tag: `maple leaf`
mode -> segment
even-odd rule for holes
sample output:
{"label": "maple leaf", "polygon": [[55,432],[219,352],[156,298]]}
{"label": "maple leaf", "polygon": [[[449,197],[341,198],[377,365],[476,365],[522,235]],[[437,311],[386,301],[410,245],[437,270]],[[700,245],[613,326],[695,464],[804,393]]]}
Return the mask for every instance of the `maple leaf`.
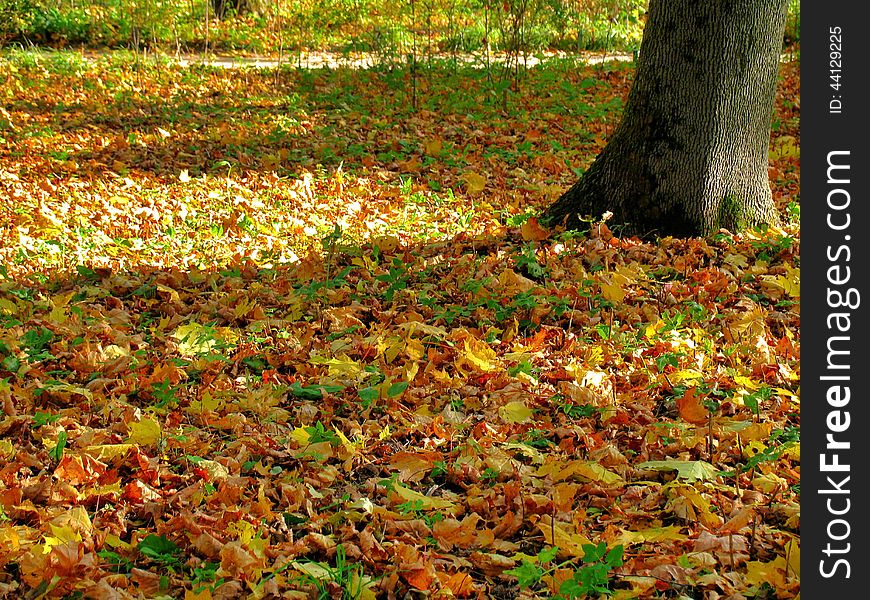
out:
{"label": "maple leaf", "polygon": [[398,498],[405,502],[409,502],[423,510],[434,510],[438,509],[447,510],[451,512],[456,510],[456,504],[443,498],[438,498],[425,495],[409,488],[397,482],[393,487],[393,491]]}
{"label": "maple leaf", "polygon": [[719,470],[711,464],[705,461],[663,460],[661,461],[648,461],[640,463],[636,465],[636,469],[649,469],[663,471],[676,471],[678,479],[684,479],[689,482],[711,480],[716,478],[719,474]]}
{"label": "maple leaf", "polygon": [[466,183],[466,188],[468,193],[473,196],[478,195],[484,190],[486,183],[486,178],[475,172],[467,172],[462,175],[462,177]]}
{"label": "maple leaf", "polygon": [[139,421],[128,424],[129,434],[128,440],[130,444],[136,444],[144,446],[156,446],[162,435],[162,429],[158,420],[152,416],[144,416]]}
{"label": "maple leaf", "polygon": [[690,423],[697,425],[703,425],[707,423],[710,417],[710,411],[703,405],[703,397],[696,395],[697,388],[687,388],[683,395],[676,399],[676,403],[679,414],[682,419]]}
{"label": "maple leaf", "polygon": [[506,423],[523,423],[528,421],[533,415],[533,410],[526,406],[524,402],[518,401],[514,401],[498,408],[499,415]]}
{"label": "maple leaf", "polygon": [[542,515],[536,525],[543,535],[546,543],[559,549],[558,555],[562,557],[571,556],[583,558],[586,553],[584,547],[593,544],[588,538],[573,531],[568,524],[562,522],[554,521],[550,515]]}
{"label": "maple leaf", "polygon": [[499,367],[499,360],[497,354],[486,343],[471,337],[467,337],[464,341],[464,351],[462,354],[463,358],[477,369],[484,372],[489,372],[495,370]]}
{"label": "maple leaf", "polygon": [[542,241],[548,239],[551,235],[550,231],[540,225],[539,220],[535,217],[531,217],[521,224],[520,230],[523,240],[528,241]]}

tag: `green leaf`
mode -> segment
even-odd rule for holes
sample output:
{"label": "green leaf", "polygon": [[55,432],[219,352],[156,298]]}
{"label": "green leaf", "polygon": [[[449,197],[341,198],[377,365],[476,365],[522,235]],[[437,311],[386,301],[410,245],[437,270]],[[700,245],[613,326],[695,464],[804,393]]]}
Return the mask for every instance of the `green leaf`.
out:
{"label": "green leaf", "polygon": [[623,562],[624,547],[620,544],[611,549],[607,554],[605,558],[605,563],[611,567],[621,566]]}
{"label": "green leaf", "polygon": [[559,548],[554,546],[546,549],[542,549],[537,556],[539,563],[544,564],[550,562],[555,559],[559,552]]}
{"label": "green leaf", "polygon": [[388,397],[393,397],[400,396],[409,387],[409,382],[399,382],[391,384],[387,392]]}
{"label": "green leaf", "polygon": [[343,386],[333,385],[308,385],[304,386],[298,382],[294,382],[289,388],[289,392],[294,396],[306,400],[322,400],[324,392],[329,393],[335,393],[344,389]]}
{"label": "green leaf", "polygon": [[47,424],[53,423],[59,419],[63,416],[59,414],[54,414],[46,412],[36,412],[33,417],[32,427],[37,428]]}
{"label": "green leaf", "polygon": [[54,460],[58,462],[62,459],[64,451],[67,441],[67,433],[62,429],[58,434],[57,442],[55,446],[49,452],[50,457]]}
{"label": "green leaf", "polygon": [[299,382],[295,382],[290,386],[289,391],[293,396],[306,400],[322,400],[323,394],[319,386],[302,386]]}
{"label": "green leaf", "polygon": [[164,537],[150,534],[138,543],[138,550],[145,556],[161,562],[173,562],[177,560],[174,555],[182,551],[176,544]]}
{"label": "green leaf", "polygon": [[594,562],[599,560],[606,554],[606,546],[605,542],[599,542],[598,545],[586,544],[582,546],[584,551],[583,562],[588,563]]}
{"label": "green leaf", "polygon": [[516,568],[504,571],[504,574],[510,575],[517,578],[519,587],[523,588],[527,588],[539,582],[544,573],[544,569],[524,559],[521,564]]}

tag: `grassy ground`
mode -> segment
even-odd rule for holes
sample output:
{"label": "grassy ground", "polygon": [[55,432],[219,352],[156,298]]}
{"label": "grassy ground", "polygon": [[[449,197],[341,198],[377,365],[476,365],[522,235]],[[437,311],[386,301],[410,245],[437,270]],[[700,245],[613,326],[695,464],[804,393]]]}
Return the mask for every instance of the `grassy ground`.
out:
{"label": "grassy ground", "polygon": [[0,481],[0,594],[46,593],[49,597],[439,597],[540,598],[611,594],[617,598],[673,598],[711,593],[788,598],[799,591],[799,102],[797,63],[784,63],[774,119],[770,176],[784,227],[653,243],[616,237],[602,224],[582,234],[543,235],[531,218],[587,167],[617,122],[632,77],[631,65],[582,66],[558,59],[523,74],[513,92],[508,74],[437,62],[413,76],[406,68],[239,71],[147,63],[122,53],[87,62],[74,53],[6,53],[0,64],[6,99],[0,115],[0,398],[3,404]]}

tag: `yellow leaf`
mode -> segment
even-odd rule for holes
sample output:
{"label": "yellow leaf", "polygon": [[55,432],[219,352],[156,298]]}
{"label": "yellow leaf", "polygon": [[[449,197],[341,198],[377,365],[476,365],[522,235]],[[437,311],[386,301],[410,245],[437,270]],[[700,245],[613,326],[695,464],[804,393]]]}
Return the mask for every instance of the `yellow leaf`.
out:
{"label": "yellow leaf", "polygon": [[333,427],[335,432],[340,440],[347,457],[353,456],[358,453],[363,442],[359,437],[356,441],[352,441],[340,430],[336,427]]}
{"label": "yellow leaf", "polygon": [[16,315],[18,308],[16,304],[10,300],[4,298],[0,298],[0,313],[3,313],[7,315]]}
{"label": "yellow leaf", "polygon": [[314,356],[309,361],[314,364],[323,364],[328,365],[329,375],[333,377],[338,377],[345,376],[350,378],[354,377],[362,371],[362,366],[357,362],[350,358],[346,354],[342,354],[335,358],[327,358],[320,356]]}
{"label": "yellow leaf", "polygon": [[124,541],[119,537],[115,534],[108,534],[105,538],[105,544],[112,548],[119,548],[123,549],[127,551],[132,550],[133,546],[129,543]]}
{"label": "yellow leaf", "polygon": [[609,600],[635,600],[638,598],[650,596],[649,591],[654,587],[657,580],[653,577],[637,576],[624,576],[620,578],[623,585],[627,583],[631,585],[631,589],[619,589],[614,591]]}
{"label": "yellow leaf", "polygon": [[675,541],[684,541],[688,539],[687,535],[680,533],[681,527],[677,526],[665,526],[648,528],[637,531],[622,531],[618,537],[614,540],[614,544],[621,544],[626,545],[635,543],[639,543]]}
{"label": "yellow leaf", "polygon": [[755,390],[759,389],[760,385],[752,380],[752,379],[747,377],[738,375],[733,377],[734,383],[743,387],[749,390]]}
{"label": "yellow leaf", "polygon": [[377,347],[378,354],[382,354],[387,363],[391,363],[405,348],[406,343],[403,338],[396,336],[391,336],[388,338],[378,340]]}
{"label": "yellow leaf", "polygon": [[793,539],[786,543],[784,548],[788,567],[787,576],[789,573],[799,577],[801,570],[800,567],[800,558],[801,552],[798,540]]}
{"label": "yellow leaf", "polygon": [[690,369],[686,369],[678,371],[668,375],[668,380],[674,383],[679,383],[687,380],[694,379],[699,379],[703,378],[703,373],[696,370]]}
{"label": "yellow leaf", "polygon": [[9,440],[3,439],[0,442],[0,458],[4,461],[9,461],[14,457],[16,452],[15,448]]}
{"label": "yellow leaf", "polygon": [[693,486],[671,482],[667,486],[669,490],[668,494],[670,498],[665,508],[681,518],[691,521],[697,521],[707,527],[715,528],[721,525],[721,518],[712,512],[710,504]]}
{"label": "yellow leaf", "polygon": [[170,302],[175,303],[180,303],[181,301],[178,292],[174,289],[159,283],[155,285],[158,292],[162,292],[169,295]]}
{"label": "yellow leaf", "polygon": [[494,370],[498,367],[497,363],[498,359],[495,351],[484,342],[478,340],[473,338],[466,338],[464,341],[464,348],[463,357],[480,371],[487,372]]}
{"label": "yellow leaf", "polygon": [[752,586],[759,586],[768,583],[776,590],[781,590],[786,588],[785,571],[787,567],[785,559],[779,555],[775,560],[766,563],[759,561],[751,561],[746,564],[747,571],[746,580]]}
{"label": "yellow leaf", "polygon": [[467,185],[467,192],[471,195],[476,195],[481,193],[485,189],[486,180],[484,177],[474,172],[466,172],[462,177],[465,181]]}
{"label": "yellow leaf", "polygon": [[187,413],[203,415],[204,414],[217,411],[224,403],[220,398],[213,398],[208,391],[204,392],[201,400],[197,400],[191,401],[189,405],[185,410]]}
{"label": "yellow leaf", "polygon": [[53,323],[62,324],[67,321],[66,308],[62,306],[53,307],[48,316],[49,321]]}
{"label": "yellow leaf", "polygon": [[498,409],[499,416],[507,423],[522,423],[527,422],[531,417],[534,412],[521,401],[514,401],[506,404]]}
{"label": "yellow leaf", "polygon": [[438,453],[432,452],[410,452],[405,451],[392,455],[389,465],[391,470],[399,472],[400,481],[408,482],[419,481],[432,469],[435,463],[442,456]]}
{"label": "yellow leaf", "polygon": [[423,510],[429,510],[442,509],[452,511],[456,510],[456,505],[452,502],[442,498],[435,498],[422,494],[404,486],[398,482],[393,489],[396,495],[404,501],[413,503],[415,506],[419,506]]}
{"label": "yellow leaf", "polygon": [[723,263],[741,269],[745,268],[749,265],[747,259],[744,255],[736,254],[732,254],[730,253],[725,255],[723,259]]}
{"label": "yellow leaf", "polygon": [[772,494],[775,492],[784,490],[788,488],[788,482],[783,478],[773,473],[768,473],[754,477],[751,482],[754,489],[766,494]]}
{"label": "yellow leaf", "polygon": [[[415,338],[408,338],[406,343],[405,352],[412,361],[417,361],[423,358],[426,354],[426,350],[423,342]],[[410,381],[414,376],[409,376],[405,378]],[[413,366],[417,367],[416,362]]]}
{"label": "yellow leaf", "polygon": [[132,444],[137,444],[141,446],[155,446],[163,433],[160,425],[156,418],[152,416],[145,416],[140,421],[128,424],[129,432],[128,442]]}
{"label": "yellow leaf", "polygon": [[86,510],[82,507],[78,506],[54,518],[49,525],[52,534],[44,536],[44,545],[43,552],[46,554],[50,552],[52,547],[64,544],[68,542],[81,542],[83,539],[82,534],[88,534],[89,535],[92,529],[92,523]]}
{"label": "yellow leaf", "polygon": [[622,286],[617,283],[613,283],[608,279],[603,277],[600,284],[601,294],[608,302],[619,303],[624,299],[626,293]]}
{"label": "yellow leaf", "polygon": [[755,456],[764,452],[768,448],[765,444],[758,440],[753,440],[744,446],[742,453],[745,459],[749,459]]}
{"label": "yellow leaf", "polygon": [[118,346],[119,345],[111,344],[102,349],[99,355],[101,362],[109,362],[125,356],[129,356],[130,353],[129,349]]}
{"label": "yellow leaf", "polygon": [[238,335],[228,327],[207,327],[195,322],[179,326],[172,335],[178,342],[178,351],[185,356],[192,356],[209,353],[220,345],[225,347],[234,345],[238,339]]}
{"label": "yellow leaf", "polygon": [[135,445],[131,443],[125,443],[121,444],[115,444],[93,445],[85,447],[82,451],[99,460],[110,460],[119,457],[125,456],[131,449],[135,448]]}
{"label": "yellow leaf", "polygon": [[430,156],[437,156],[441,154],[442,148],[442,142],[438,139],[434,139],[430,140],[427,140],[424,145],[426,154]]}
{"label": "yellow leaf", "polygon": [[0,552],[7,553],[11,551],[13,552],[18,550],[20,546],[20,537],[15,527],[9,525],[0,526]]}
{"label": "yellow leaf", "polygon": [[43,539],[44,540],[43,553],[48,554],[54,546],[62,545],[68,542],[82,542],[82,535],[69,526],[58,526],[50,524],[52,535],[45,535]]}
{"label": "yellow leaf", "polygon": [[570,474],[606,485],[621,485],[624,481],[619,475],[607,469],[597,462],[577,460],[579,461],[572,461],[568,470]]}
{"label": "yellow leaf", "polygon": [[786,292],[790,297],[800,297],[800,269],[789,266],[786,266],[786,274],[778,277],[777,282]]}
{"label": "yellow leaf", "polygon": [[298,443],[299,445],[304,446],[308,444],[311,436],[309,432],[305,428],[301,427],[297,427],[290,433],[290,437]]}
{"label": "yellow leaf", "polygon": [[783,158],[794,158],[800,156],[800,151],[795,138],[789,135],[784,135],[772,140],[770,146],[769,155],[772,160],[777,160]]}
{"label": "yellow leaf", "polygon": [[547,544],[559,548],[559,557],[569,556],[580,557],[586,556],[582,546],[593,543],[588,538],[569,529],[569,524],[556,521],[555,523],[550,515],[543,515],[536,525],[541,532]]}
{"label": "yellow leaf", "polygon": [[[545,458],[543,454],[535,448],[523,443],[506,443],[501,446],[505,449],[510,449],[519,451],[523,455],[529,458],[533,464],[542,464],[545,462]],[[571,484],[562,484],[566,486]]]}
{"label": "yellow leaf", "polygon": [[648,325],[645,329],[644,334],[647,339],[652,339],[656,337],[661,329],[666,325],[661,319],[657,323]]}

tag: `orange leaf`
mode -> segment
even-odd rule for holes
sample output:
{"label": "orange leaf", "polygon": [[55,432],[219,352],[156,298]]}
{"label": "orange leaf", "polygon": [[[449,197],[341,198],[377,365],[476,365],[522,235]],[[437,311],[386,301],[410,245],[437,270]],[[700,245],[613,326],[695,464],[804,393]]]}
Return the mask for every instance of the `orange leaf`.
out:
{"label": "orange leaf", "polygon": [[697,425],[702,425],[707,423],[709,416],[709,412],[702,402],[703,398],[695,395],[696,388],[688,388],[682,397],[676,399],[676,403],[679,414],[682,419],[690,423]]}
{"label": "orange leaf", "polygon": [[520,229],[522,237],[526,241],[540,241],[545,240],[550,237],[550,232],[540,225],[536,217],[531,217],[522,224]]}
{"label": "orange leaf", "polygon": [[438,573],[438,577],[444,587],[448,588],[452,593],[452,595],[458,598],[466,598],[474,595],[473,579],[469,573],[459,572],[451,574],[443,573]]}
{"label": "orange leaf", "polygon": [[751,506],[745,506],[720,527],[720,531],[725,531],[735,533],[748,525],[755,518],[755,507]]}

